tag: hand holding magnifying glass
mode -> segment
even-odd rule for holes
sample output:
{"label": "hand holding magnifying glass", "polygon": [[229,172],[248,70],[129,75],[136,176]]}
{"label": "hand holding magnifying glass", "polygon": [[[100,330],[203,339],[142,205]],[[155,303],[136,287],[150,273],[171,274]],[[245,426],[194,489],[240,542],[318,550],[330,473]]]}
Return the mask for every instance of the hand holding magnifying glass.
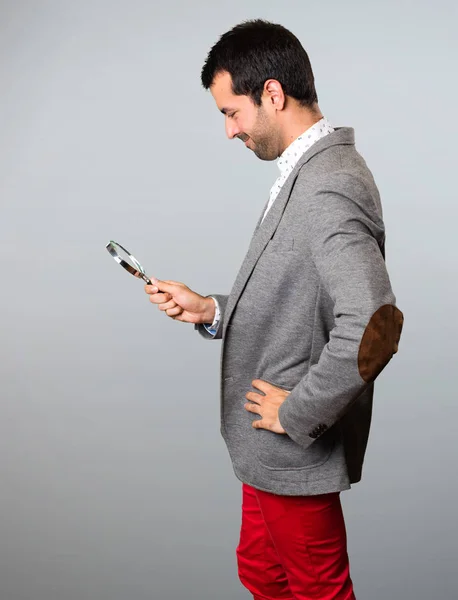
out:
{"label": "hand holding magnifying glass", "polygon": [[105,247],[116,262],[132,275],[143,280],[146,284],[145,289],[152,303],[157,304],[159,309],[163,311],[170,317],[180,321],[194,323],[212,323],[215,310],[215,306],[212,298],[201,296],[180,282],[152,280],[146,274],[145,270],[138,260],[126,249],[117,242],[111,241]]}

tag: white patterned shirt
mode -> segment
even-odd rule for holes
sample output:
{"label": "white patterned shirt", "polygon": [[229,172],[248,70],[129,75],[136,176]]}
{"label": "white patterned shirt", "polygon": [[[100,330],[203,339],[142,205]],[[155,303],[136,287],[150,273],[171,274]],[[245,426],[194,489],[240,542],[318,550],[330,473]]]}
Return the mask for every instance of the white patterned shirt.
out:
{"label": "white patterned shirt", "polygon": [[[324,117],[316,123],[297,138],[286,148],[277,161],[277,165],[280,171],[280,174],[271,189],[268,203],[261,222],[262,223],[277,197],[281,189],[301,157],[313,144],[330,133],[334,131],[334,129],[326,118]],[[212,325],[204,324],[208,332],[215,335],[220,321],[220,308],[216,298],[212,297],[215,303],[215,316]]]}
{"label": "white patterned shirt", "polygon": [[269,201],[262,220],[264,219],[278,195],[281,189],[301,157],[313,144],[330,133],[334,131],[334,129],[326,118],[323,117],[316,123],[297,138],[287,147],[277,161],[280,174],[270,191]]}

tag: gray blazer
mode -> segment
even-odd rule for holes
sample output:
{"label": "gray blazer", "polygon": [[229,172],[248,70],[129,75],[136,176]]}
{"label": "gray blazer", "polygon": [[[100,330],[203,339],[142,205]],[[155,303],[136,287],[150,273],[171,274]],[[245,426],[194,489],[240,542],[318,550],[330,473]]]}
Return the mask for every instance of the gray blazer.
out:
{"label": "gray blazer", "polygon": [[[263,222],[260,218],[247,253],[229,296],[214,294],[220,304],[222,316],[217,333],[212,337],[201,324],[194,327],[207,339],[221,339],[221,432],[226,442],[237,478],[259,489],[282,495],[314,495],[344,490],[360,480],[371,420],[374,380],[396,352],[404,317],[397,307],[384,260],[385,233],[379,194],[370,170],[355,148],[353,128],[338,128],[306,150],[287,180]],[[287,435],[251,427],[252,420],[258,417],[243,408],[253,379],[262,379],[291,392],[279,410],[279,419]]]}

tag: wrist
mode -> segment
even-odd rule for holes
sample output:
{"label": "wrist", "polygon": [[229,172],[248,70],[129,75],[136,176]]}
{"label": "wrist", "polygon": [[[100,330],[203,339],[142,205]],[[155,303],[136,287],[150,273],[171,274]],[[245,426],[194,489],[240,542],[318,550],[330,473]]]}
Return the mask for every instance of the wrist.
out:
{"label": "wrist", "polygon": [[204,297],[204,308],[202,314],[202,323],[209,324],[213,322],[215,315],[216,310],[215,303],[214,299],[210,297]]}

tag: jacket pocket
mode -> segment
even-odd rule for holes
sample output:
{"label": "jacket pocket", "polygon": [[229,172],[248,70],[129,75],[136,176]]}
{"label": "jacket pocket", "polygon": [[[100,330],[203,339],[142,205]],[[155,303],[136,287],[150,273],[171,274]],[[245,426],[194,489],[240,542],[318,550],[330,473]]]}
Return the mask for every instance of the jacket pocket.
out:
{"label": "jacket pocket", "polygon": [[256,443],[258,460],[265,468],[273,470],[289,470],[308,469],[315,468],[324,464],[329,458],[334,448],[335,444],[334,432],[332,428],[305,449],[294,441],[286,434],[282,434],[274,433],[268,430],[260,429],[256,429],[253,433],[257,436]]}

